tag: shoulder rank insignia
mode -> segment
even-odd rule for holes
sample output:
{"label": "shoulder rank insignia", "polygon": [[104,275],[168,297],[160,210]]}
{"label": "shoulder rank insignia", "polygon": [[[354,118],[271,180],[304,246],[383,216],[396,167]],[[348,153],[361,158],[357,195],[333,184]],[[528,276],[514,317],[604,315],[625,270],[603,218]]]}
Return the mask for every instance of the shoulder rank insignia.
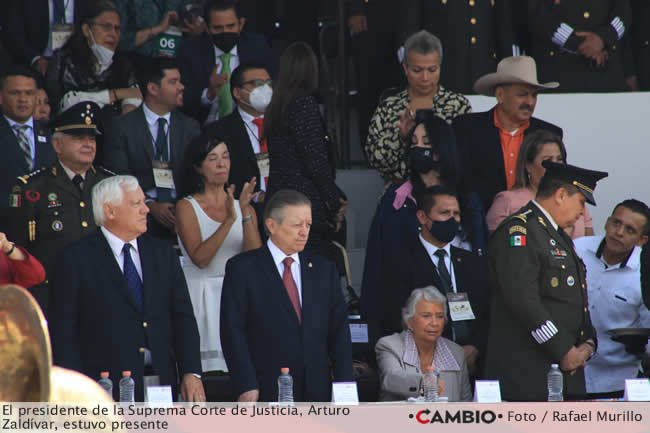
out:
{"label": "shoulder rank insignia", "polygon": [[36,170],[32,172],[22,176],[19,176],[18,178],[22,183],[27,184],[29,179],[42,172],[45,170],[45,166],[41,168]]}
{"label": "shoulder rank insignia", "polygon": [[[99,166],[98,169],[108,175],[113,176],[117,175],[116,173],[110,170],[103,166]],[[91,168],[93,171],[93,173],[96,173],[97,169],[93,166],[91,166]]]}
{"label": "shoulder rank insignia", "polygon": [[524,222],[525,224],[527,221],[527,215],[531,212],[530,208],[529,210],[513,216],[513,218],[517,218]]}
{"label": "shoulder rank insignia", "polygon": [[547,225],[543,218],[540,216],[539,215],[538,220],[539,222],[542,226],[547,227]]}
{"label": "shoulder rank insignia", "polygon": [[511,235],[514,233],[527,234],[527,228],[520,225],[516,225],[509,228],[509,234]]}

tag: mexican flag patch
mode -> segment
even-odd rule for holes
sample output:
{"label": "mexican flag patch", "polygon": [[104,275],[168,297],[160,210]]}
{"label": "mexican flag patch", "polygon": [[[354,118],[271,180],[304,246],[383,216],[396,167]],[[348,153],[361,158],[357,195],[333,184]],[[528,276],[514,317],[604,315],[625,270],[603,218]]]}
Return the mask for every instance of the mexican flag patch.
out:
{"label": "mexican flag patch", "polygon": [[526,244],[526,236],[524,235],[512,235],[510,238],[510,246],[525,246]]}

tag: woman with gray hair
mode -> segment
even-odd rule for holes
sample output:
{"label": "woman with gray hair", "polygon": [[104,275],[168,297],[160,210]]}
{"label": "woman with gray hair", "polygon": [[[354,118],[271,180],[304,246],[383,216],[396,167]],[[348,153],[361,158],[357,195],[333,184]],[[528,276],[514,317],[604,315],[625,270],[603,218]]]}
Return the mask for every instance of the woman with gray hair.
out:
{"label": "woman with gray hair", "polygon": [[440,378],[443,385],[442,395],[447,396],[449,401],[471,401],[472,394],[467,366],[463,349],[458,345],[442,336],[447,314],[447,299],[433,285],[413,290],[402,310],[402,318],[405,331],[381,338],[375,347],[380,377],[380,401],[404,400],[409,397],[418,397],[423,374],[427,371],[427,367],[433,365],[440,374]]}
{"label": "woman with gray hair", "polygon": [[445,89],[439,82],[443,51],[441,41],[429,32],[422,30],[410,36],[405,43],[402,65],[408,84],[407,88],[381,101],[371,120],[365,150],[370,164],[380,172],[387,183],[400,183],[406,180],[408,172],[404,155],[410,144],[406,138],[415,126],[415,115],[418,110],[430,110],[438,117],[449,122],[459,115],[471,112],[470,102],[463,96]]}

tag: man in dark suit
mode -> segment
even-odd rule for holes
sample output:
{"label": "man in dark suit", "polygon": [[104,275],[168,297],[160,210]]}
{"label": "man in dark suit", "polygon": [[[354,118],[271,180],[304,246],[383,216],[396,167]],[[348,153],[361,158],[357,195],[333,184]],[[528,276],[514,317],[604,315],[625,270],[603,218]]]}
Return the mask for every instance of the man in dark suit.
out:
{"label": "man in dark suit", "polygon": [[169,239],[175,239],[174,228],[175,224],[174,207],[176,200],[176,185],[179,185],[183,174],[183,159],[186,145],[200,133],[200,125],[194,120],[175,109],[183,105],[183,85],[178,67],[173,60],[165,58],[155,58],[141,77],[140,88],[144,96],[144,102],[140,107],[125,115],[114,118],[110,126],[106,130],[104,149],[104,160],[107,167],[118,173],[135,175],[147,196],[147,203],[151,211],[150,233],[156,236]]}
{"label": "man in dark suit", "polygon": [[512,188],[515,180],[515,169],[520,147],[525,135],[537,129],[547,129],[562,138],[562,129],[554,125],[532,117],[536,104],[539,90],[558,87],[559,83],[554,82],[542,84],[538,83],[535,62],[531,57],[517,56],[506,58],[499,62],[496,73],[484,75],[474,85],[474,90],[480,94],[497,97],[497,106],[486,112],[466,114],[453,119],[457,140],[463,163],[464,177],[463,181],[464,187],[469,191],[477,192],[483,206],[483,210],[487,212],[495,196],[499,192]]}
{"label": "man in dark suit", "polygon": [[[262,139],[264,111],[271,99],[272,91],[269,74],[263,66],[251,63],[242,63],[234,70],[231,79],[232,96],[237,105],[231,114],[222,119],[207,125],[204,129],[204,134],[212,138],[217,137],[225,141],[229,146],[231,166],[228,183],[236,185],[235,197],[238,197],[244,184],[254,177],[258,180],[256,188],[265,192],[269,170],[267,141]],[[257,199],[263,202],[263,193]]]}
{"label": "man in dark suit", "polygon": [[509,401],[543,401],[547,399],[546,377],[552,363],[557,363],[564,374],[564,399],[584,399],[586,393],[584,371],[586,363],[596,350],[597,336],[590,317],[585,266],[575,249],[571,239],[564,230],[571,226],[584,211],[585,202],[595,205],[593,192],[599,179],[608,174],[544,160],[545,173],[540,183],[536,197],[517,213],[505,219],[491,236],[488,250],[490,275],[495,289],[492,305],[486,364],[486,378],[499,379],[503,399]]}
{"label": "man in dark suit", "polygon": [[341,290],[339,275],[334,264],[323,258],[303,251],[308,238],[311,221],[311,206],[307,197],[296,191],[280,190],[265,204],[265,228],[271,234],[266,246],[236,256],[227,262],[221,302],[221,340],[228,368],[231,374],[234,393],[239,401],[277,401],[278,395],[277,379],[281,368],[288,367],[294,381],[294,401],[331,401],[330,371],[334,381],[353,381],[351,340],[346,307]]}
{"label": "man in dark suit", "polygon": [[[147,228],[145,196],[134,176],[115,176],[99,182],[93,189],[93,211],[99,230],[67,247],[59,259],[53,286],[57,294],[53,299],[49,324],[52,337],[53,359],[55,364],[79,371],[91,377],[97,377],[100,371],[108,371],[115,381],[124,370],[131,370],[136,386],[136,401],[143,401],[143,376],[159,375],[161,385],[171,385],[175,388],[178,381],[177,370],[180,376],[183,401],[206,401],[200,377],[201,369],[198,330],[184,276],[175,252],[168,244],[143,235]],[[116,385],[112,396],[117,400],[119,393]]]}
{"label": "man in dark suit", "polygon": [[33,74],[30,70],[20,67],[8,69],[0,79],[0,103],[3,116],[0,117],[0,142],[2,150],[2,156],[0,160],[0,227],[6,227],[10,188],[15,185],[17,177],[54,162],[57,158],[51,144],[50,131],[46,129],[44,124],[33,119],[36,102],[37,83]]}
{"label": "man in dark suit", "polygon": [[236,0],[210,0],[205,8],[204,18],[208,31],[184,43],[179,58],[182,76],[186,78],[187,85],[185,111],[202,123],[209,122],[225,117],[233,111],[233,103],[229,82],[231,74],[239,64],[253,62],[260,64],[273,76],[275,71],[273,55],[263,36],[248,32],[242,32],[246,19],[239,14],[239,7]]}
{"label": "man in dark suit", "polygon": [[[458,247],[459,225],[461,218],[459,205],[455,191],[443,186],[432,186],[423,191],[416,199],[418,204],[417,217],[420,223],[421,231],[419,235],[411,239],[409,247],[403,251],[392,265],[382,271],[381,303],[383,312],[380,317],[381,336],[404,330],[401,321],[401,309],[413,290],[417,288],[433,285],[448,297],[450,316],[447,320],[443,335],[463,347],[470,372],[476,372],[478,357],[484,354],[487,337],[487,330],[490,290],[486,257],[476,255],[470,251]],[[466,305],[453,300],[454,296],[465,294],[473,313],[474,319],[456,318],[454,306]]]}
{"label": "man in dark suit", "polygon": [[56,0],[8,0],[4,11],[6,15],[6,22],[5,35],[6,47],[12,54],[15,62],[24,66],[31,66],[45,76],[48,65],[48,60],[54,49],[59,47],[52,42],[59,40],[58,36],[63,34],[64,25],[69,25],[69,32],[71,33],[73,24],[80,19],[89,0],[76,0],[72,1]]}
{"label": "man in dark suit", "polygon": [[56,258],[67,245],[91,233],[96,229],[91,209],[91,192],[94,184],[113,174],[102,168],[93,166],[96,150],[97,121],[100,115],[100,108],[94,102],[82,102],[71,107],[54,119],[52,141],[58,160],[52,164],[15,179],[9,202],[10,238],[18,244],[28,249],[45,267],[48,278],[41,284],[29,289],[38,302],[47,318],[49,312],[48,306],[49,292],[48,283],[54,273]]}

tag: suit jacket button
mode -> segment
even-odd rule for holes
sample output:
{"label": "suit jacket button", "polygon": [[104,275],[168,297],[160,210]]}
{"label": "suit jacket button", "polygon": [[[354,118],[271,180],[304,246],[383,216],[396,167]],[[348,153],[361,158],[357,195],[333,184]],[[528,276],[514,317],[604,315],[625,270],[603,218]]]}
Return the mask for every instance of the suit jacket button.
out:
{"label": "suit jacket button", "polygon": [[550,55],[551,57],[555,55],[554,51],[550,51],[549,53],[549,57]]}
{"label": "suit jacket button", "polygon": [[473,0],[469,0],[469,4],[471,7],[475,6],[475,1]]}
{"label": "suit jacket button", "polygon": [[146,322],[147,321],[143,322],[143,327],[146,328],[148,327],[148,323]]}
{"label": "suit jacket button", "polygon": [[580,334],[582,336],[584,336],[584,333],[581,329]]}
{"label": "suit jacket button", "polygon": [[586,306],[584,309],[585,314],[586,313],[587,313],[588,310]]}
{"label": "suit jacket button", "polygon": [[82,221],[81,223],[82,227],[86,228],[88,227],[88,223],[86,221]]}
{"label": "suit jacket button", "polygon": [[585,19],[589,19],[590,18],[590,14],[587,10],[583,15]]}
{"label": "suit jacket button", "polygon": [[79,203],[80,207],[84,208],[85,206],[85,202],[82,201]]}
{"label": "suit jacket button", "polygon": [[476,24],[477,21],[476,18],[472,17],[470,20],[470,22],[472,25]]}
{"label": "suit jacket button", "polygon": [[141,353],[145,353],[145,348],[141,347],[140,349],[139,347],[139,352]]}
{"label": "suit jacket button", "polygon": [[477,38],[475,37],[471,37],[470,41],[472,45],[473,44],[476,44],[477,40]]}

